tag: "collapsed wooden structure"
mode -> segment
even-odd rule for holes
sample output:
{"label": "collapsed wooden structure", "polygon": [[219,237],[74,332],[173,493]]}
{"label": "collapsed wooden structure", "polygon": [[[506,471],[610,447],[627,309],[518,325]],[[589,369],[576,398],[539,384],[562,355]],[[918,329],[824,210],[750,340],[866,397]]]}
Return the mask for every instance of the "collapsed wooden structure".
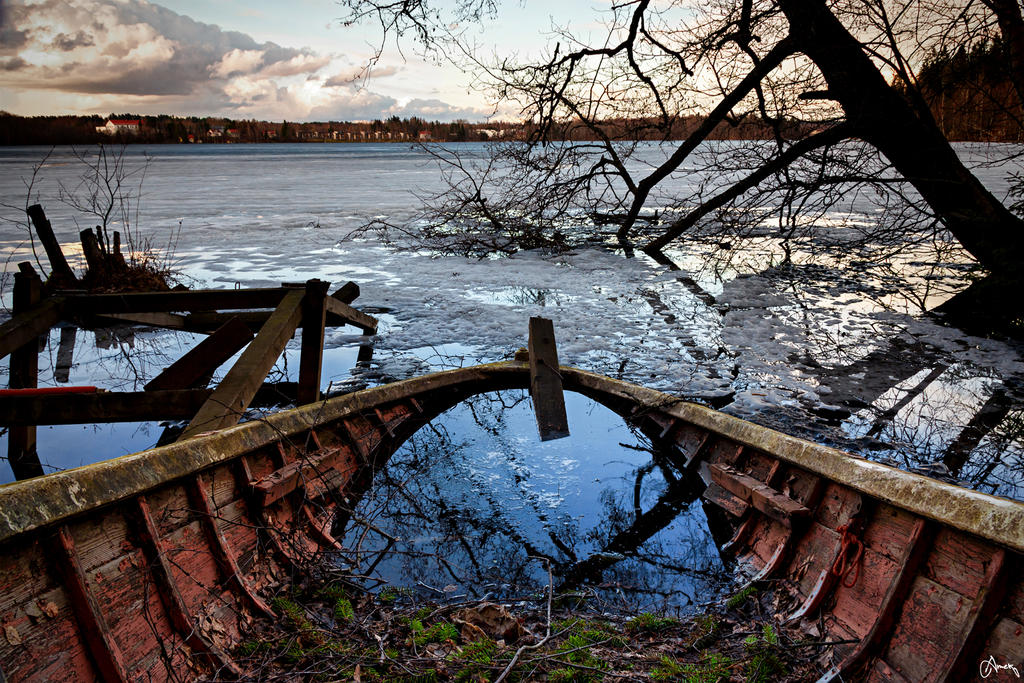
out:
{"label": "collapsed wooden structure", "polygon": [[[0,614],[6,637],[0,640],[0,667],[7,680],[160,680],[244,678],[247,671],[231,652],[259,615],[269,615],[268,598],[319,553],[339,550],[330,523],[350,493],[368,486],[368,478],[410,435],[444,410],[477,393],[530,386],[541,362],[519,360],[447,371],[348,394],[133,455],[0,487]],[[737,560],[755,582],[772,581],[783,596],[777,617],[802,623],[820,639],[835,641],[835,667],[823,680],[960,681],[977,675],[980,660],[1024,666],[1024,505],[902,471],[783,434],[650,389],[568,367],[552,368],[565,388],[592,397],[644,430],[681,476],[691,476],[698,487],[723,556]]]}
{"label": "collapsed wooden structure", "polygon": [[[36,425],[151,420],[190,420],[180,439],[236,424],[263,386],[265,379],[297,329],[301,329],[301,347],[295,403],[308,403],[319,400],[325,326],[353,325],[369,335],[375,334],[378,320],[350,306],[359,293],[358,285],[350,282],[328,295],[329,283],[318,280],[272,288],[224,290],[194,290],[108,294],[95,294],[74,290],[57,290],[44,297],[42,283],[29,264],[23,262],[15,276],[13,317],[0,326],[0,358],[10,355],[10,391],[0,392],[0,425],[9,427],[8,458],[18,480],[43,474],[36,448]],[[210,335],[137,392],[100,392],[91,387],[57,392],[37,390],[39,338],[64,320],[92,327],[115,324],[148,326],[203,333]],[[212,372],[244,348],[241,354],[216,388],[207,388]],[[70,366],[70,349],[61,351]]]}

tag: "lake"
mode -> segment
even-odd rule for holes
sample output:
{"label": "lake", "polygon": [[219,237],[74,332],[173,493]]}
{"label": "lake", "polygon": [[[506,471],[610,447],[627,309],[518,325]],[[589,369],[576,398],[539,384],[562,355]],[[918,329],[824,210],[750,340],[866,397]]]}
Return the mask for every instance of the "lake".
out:
{"label": "lake", "polygon": [[[553,318],[561,361],[701,401],[742,417],[892,464],[944,476],[984,491],[1024,500],[1021,346],[1014,342],[968,336],[914,310],[913,302],[893,297],[885,273],[867,266],[853,270],[803,259],[782,268],[770,253],[751,249],[727,268],[700,269],[701,248],[681,245],[667,251],[680,270],[600,244],[555,257],[529,252],[502,259],[444,257],[423,250],[397,251],[369,235],[351,237],[351,231],[374,217],[398,222],[414,214],[417,201],[409,190],[438,190],[440,177],[426,152],[401,144],[129,146],[128,163],[145,172],[137,227],[155,248],[173,250],[173,263],[189,287],[257,287],[317,277],[339,285],[353,279],[363,290],[355,305],[381,318],[378,337],[368,341],[354,328],[327,330],[323,385],[341,388],[414,376],[428,371],[506,358],[525,343],[529,316]],[[629,429],[620,421],[608,437],[604,419],[587,418],[591,407],[577,406],[579,442],[567,442],[564,453],[544,457],[522,417],[507,420],[499,438],[463,412],[447,417],[445,444],[426,433],[396,457],[396,473],[426,447],[447,453],[439,477],[470,471],[472,486],[441,496],[460,501],[462,518],[477,510],[474,530],[485,569],[503,546],[486,533],[496,519],[513,520],[552,554],[551,531],[568,520],[588,520],[563,539],[596,548],[622,525],[621,497],[648,461],[614,444],[628,441]],[[136,389],[198,341],[197,336],[158,330],[79,331],[53,330],[42,353],[40,385],[92,384],[111,389]],[[75,254],[78,230],[94,224],[58,201],[61,184],[71,189],[83,168],[68,148],[0,148],[0,202],[23,207],[33,166],[49,155],[36,176],[30,201],[42,203],[61,242]],[[72,467],[150,447],[159,439],[165,425],[142,423],[39,428],[39,456],[48,470]],[[18,209],[4,208],[0,236],[6,276],[33,253]],[[683,504],[673,531],[650,542],[664,545],[691,543],[687,552],[715,567],[713,547],[693,534],[701,512]],[[271,378],[296,379],[298,343],[295,339]],[[460,590],[482,592],[495,577],[482,570],[457,582]],[[665,493],[665,482],[652,474],[645,485],[645,504]],[[544,578],[519,550],[525,586]],[[979,174],[998,192],[1006,191],[1002,173],[983,168]],[[640,565],[622,571],[647,587],[658,583]],[[619,462],[609,480],[591,476],[593,463]],[[991,149],[967,145],[959,150],[965,158],[982,161]],[[954,284],[961,275],[955,266],[933,280]],[[850,206],[857,220],[874,220],[866,207]],[[691,576],[686,589],[695,596],[707,588]],[[71,363],[59,353],[62,335],[73,350]],[[372,360],[356,362],[361,347],[371,342]],[[406,549],[406,558],[431,553],[414,544]],[[596,451],[592,432],[614,446]],[[517,466],[530,472],[521,482],[509,474]],[[10,278],[4,276],[4,306],[10,303]],[[0,481],[13,478],[5,462],[0,465]],[[397,558],[391,572],[412,571]]]}

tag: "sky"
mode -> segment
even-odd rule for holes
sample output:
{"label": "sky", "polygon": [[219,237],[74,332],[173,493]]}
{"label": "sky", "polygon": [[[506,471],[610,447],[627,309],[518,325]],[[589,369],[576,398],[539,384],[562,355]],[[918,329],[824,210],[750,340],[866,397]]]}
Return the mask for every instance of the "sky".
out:
{"label": "sky", "polygon": [[[429,119],[482,121],[497,113],[504,119],[515,115],[511,109],[471,89],[470,75],[450,66],[420,59],[410,43],[400,51],[391,44],[367,77],[364,68],[381,38],[372,25],[345,27],[341,19],[344,10],[332,0],[161,0],[0,0],[0,109],[18,115],[123,113],[222,116],[226,118],[304,121],[351,120],[419,116]],[[463,27],[485,50],[528,52],[541,49],[552,22],[587,31],[599,0],[561,0],[557,3],[508,1],[499,19],[485,28]],[[552,6],[562,17],[551,17]]]}

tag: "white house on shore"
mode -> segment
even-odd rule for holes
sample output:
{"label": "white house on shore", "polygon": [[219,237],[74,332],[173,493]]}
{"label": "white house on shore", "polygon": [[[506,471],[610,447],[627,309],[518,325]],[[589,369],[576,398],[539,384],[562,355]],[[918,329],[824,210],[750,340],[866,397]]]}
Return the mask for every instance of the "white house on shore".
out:
{"label": "white house on shore", "polygon": [[108,119],[104,125],[95,127],[97,132],[109,135],[113,135],[121,133],[137,134],[140,130],[141,123],[140,119]]}

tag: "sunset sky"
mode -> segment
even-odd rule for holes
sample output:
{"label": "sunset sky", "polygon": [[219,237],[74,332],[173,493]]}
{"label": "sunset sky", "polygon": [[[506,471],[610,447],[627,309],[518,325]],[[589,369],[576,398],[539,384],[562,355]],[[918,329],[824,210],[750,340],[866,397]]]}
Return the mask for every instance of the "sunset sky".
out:
{"label": "sunset sky", "polygon": [[[0,109],[20,115],[120,113],[202,115],[279,120],[364,120],[391,116],[485,120],[496,108],[478,93],[469,92],[469,78],[460,70],[419,60],[414,49],[394,50],[393,42],[367,80],[359,76],[379,36],[372,25],[345,28],[340,20],[344,10],[331,0],[165,0],[159,3],[137,0],[0,0]],[[608,5],[598,0],[522,3],[510,0],[498,20],[485,30],[466,26],[486,49],[501,52],[539,50],[553,22],[574,24],[577,31],[593,26],[595,5]]]}

